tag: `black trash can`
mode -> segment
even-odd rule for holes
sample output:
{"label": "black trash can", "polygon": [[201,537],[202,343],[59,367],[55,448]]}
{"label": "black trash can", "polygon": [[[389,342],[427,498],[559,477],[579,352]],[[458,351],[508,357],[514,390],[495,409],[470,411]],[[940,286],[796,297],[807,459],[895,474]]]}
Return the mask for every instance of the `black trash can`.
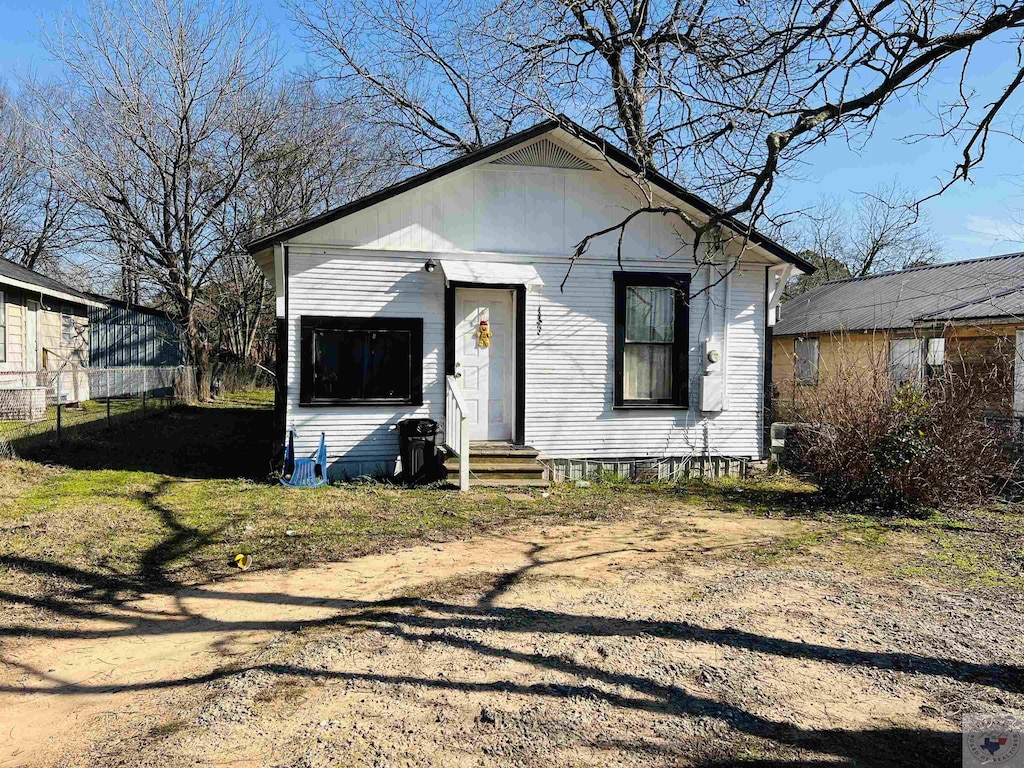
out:
{"label": "black trash can", "polygon": [[436,441],[439,425],[435,420],[423,418],[401,420],[398,425],[400,434],[400,454],[402,469],[402,476],[405,482],[413,485],[431,482],[440,478],[440,465]]}

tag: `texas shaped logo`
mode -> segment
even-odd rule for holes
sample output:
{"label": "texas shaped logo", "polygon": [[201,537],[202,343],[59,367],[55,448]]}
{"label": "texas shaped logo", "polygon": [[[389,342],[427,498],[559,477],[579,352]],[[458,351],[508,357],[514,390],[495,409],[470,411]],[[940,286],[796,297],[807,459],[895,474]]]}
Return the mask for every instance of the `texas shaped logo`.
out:
{"label": "texas shaped logo", "polygon": [[1005,735],[994,739],[988,736],[986,736],[980,746],[984,750],[994,757],[1006,744],[1008,739]]}

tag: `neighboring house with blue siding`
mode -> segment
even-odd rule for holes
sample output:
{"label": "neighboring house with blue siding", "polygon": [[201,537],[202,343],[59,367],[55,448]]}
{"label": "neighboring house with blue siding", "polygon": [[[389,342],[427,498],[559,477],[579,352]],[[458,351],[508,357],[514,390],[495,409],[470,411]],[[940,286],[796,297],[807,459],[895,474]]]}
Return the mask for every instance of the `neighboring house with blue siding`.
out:
{"label": "neighboring house with blue siding", "polygon": [[89,314],[91,366],[98,368],[171,366],[178,366],[184,363],[180,340],[175,324],[165,312],[130,304],[117,299],[104,299],[105,305],[90,308]]}

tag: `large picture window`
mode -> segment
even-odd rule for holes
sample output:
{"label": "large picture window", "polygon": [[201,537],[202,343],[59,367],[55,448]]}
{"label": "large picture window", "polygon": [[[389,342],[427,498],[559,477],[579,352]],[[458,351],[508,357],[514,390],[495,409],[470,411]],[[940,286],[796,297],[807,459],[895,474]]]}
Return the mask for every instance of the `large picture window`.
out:
{"label": "large picture window", "polygon": [[686,407],[688,403],[688,310],[689,276],[685,274],[621,272],[615,274],[615,405],[621,407]]}
{"label": "large picture window", "polygon": [[422,405],[422,320],[418,318],[348,318],[303,316],[300,321],[301,335],[301,358],[300,403],[304,405],[385,405],[395,404]]}

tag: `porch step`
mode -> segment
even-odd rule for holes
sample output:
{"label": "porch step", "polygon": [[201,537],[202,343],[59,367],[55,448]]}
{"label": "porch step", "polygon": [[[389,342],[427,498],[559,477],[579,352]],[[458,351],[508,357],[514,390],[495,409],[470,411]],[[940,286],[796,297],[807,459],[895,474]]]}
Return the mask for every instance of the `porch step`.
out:
{"label": "porch step", "polygon": [[549,486],[549,481],[542,479],[521,479],[507,480],[499,478],[470,478],[470,487],[540,487],[545,488]]}
{"label": "porch step", "polygon": [[[497,474],[511,476],[529,475],[534,473],[543,474],[544,468],[538,461],[502,461],[483,458],[478,459],[471,452],[470,457],[470,467],[471,473],[479,475],[486,474]],[[460,466],[460,461],[458,457],[452,457],[445,461],[445,468],[451,473],[458,473]]]}
{"label": "porch step", "polygon": [[[481,443],[470,444],[469,459],[471,476],[469,484],[479,486],[545,486],[549,483],[544,478],[545,467],[538,461],[539,451],[528,446],[518,446],[505,443]],[[450,456],[444,464],[450,482],[458,482],[460,465],[460,457]]]}
{"label": "porch step", "polygon": [[474,456],[489,459],[514,460],[536,460],[540,452],[532,447],[515,445],[502,442],[470,442],[470,449],[471,462]]}

